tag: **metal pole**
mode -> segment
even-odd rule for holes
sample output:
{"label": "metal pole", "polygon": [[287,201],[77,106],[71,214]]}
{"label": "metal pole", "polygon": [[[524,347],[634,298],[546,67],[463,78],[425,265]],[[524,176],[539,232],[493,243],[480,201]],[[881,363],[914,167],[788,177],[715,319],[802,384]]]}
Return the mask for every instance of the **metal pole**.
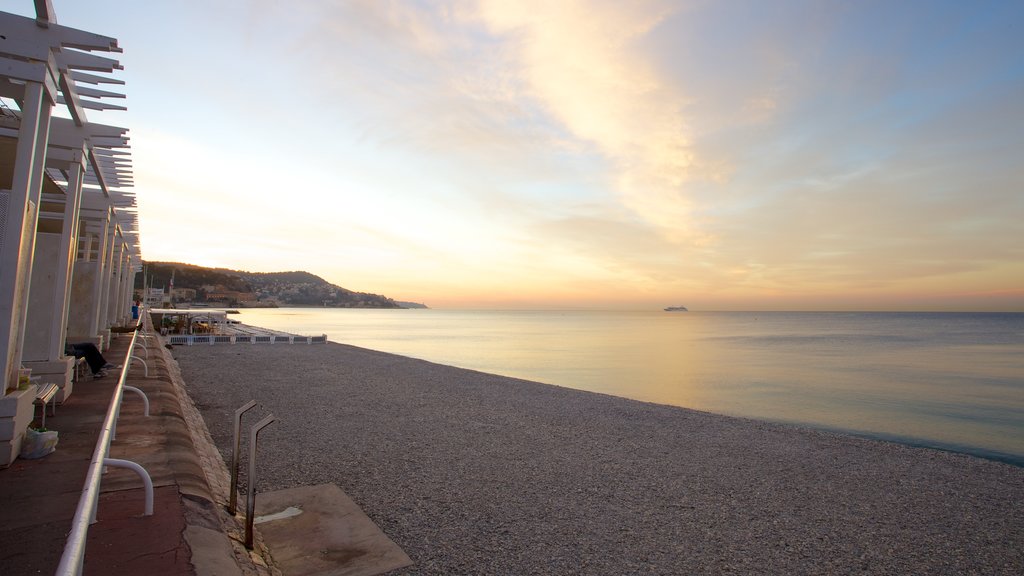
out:
{"label": "metal pole", "polygon": [[248,484],[247,509],[245,543],[246,548],[251,550],[253,547],[253,531],[255,503],[256,465],[255,467],[258,433],[264,428],[268,426],[276,420],[273,414],[269,414],[261,420],[252,426],[250,433],[250,446]]}
{"label": "metal pole", "polygon": [[237,487],[239,458],[240,442],[240,424],[242,416],[245,412],[256,406],[256,400],[251,400],[235,411],[233,431],[234,435],[233,442],[232,459],[230,473],[230,490],[228,512],[233,515],[237,512]]}
{"label": "metal pole", "polygon": [[144,516],[153,516],[154,494],[154,487],[150,476],[146,470],[140,465],[134,462],[126,460],[109,458],[104,458],[103,462],[104,466],[109,466],[129,469],[135,472],[143,482],[145,491],[144,512]]}

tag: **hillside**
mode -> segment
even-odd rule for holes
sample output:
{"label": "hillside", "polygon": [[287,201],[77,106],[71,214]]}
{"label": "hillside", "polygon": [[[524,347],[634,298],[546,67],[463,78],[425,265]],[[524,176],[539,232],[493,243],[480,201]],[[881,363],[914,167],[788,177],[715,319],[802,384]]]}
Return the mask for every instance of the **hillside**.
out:
{"label": "hillside", "polygon": [[267,273],[241,271],[219,268],[209,268],[182,263],[148,262],[145,266],[145,273],[137,276],[136,289],[141,291],[144,281],[151,287],[170,289],[173,274],[173,302],[217,303],[232,306],[316,306],[358,308],[401,308],[393,299],[382,295],[352,291],[330,283],[318,276],[305,271],[294,271]]}

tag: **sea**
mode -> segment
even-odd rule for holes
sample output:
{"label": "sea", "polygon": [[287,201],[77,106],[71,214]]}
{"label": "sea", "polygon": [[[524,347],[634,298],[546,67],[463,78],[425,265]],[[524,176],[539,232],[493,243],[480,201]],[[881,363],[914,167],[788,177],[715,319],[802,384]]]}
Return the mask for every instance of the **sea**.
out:
{"label": "sea", "polygon": [[236,318],[245,323],[302,335],[327,335],[330,341],[408,356],[449,365],[599,393],[734,416],[789,423],[965,453],[1024,466],[1024,313],[691,312],[582,310],[488,310],[279,308],[275,309],[242,309]]}

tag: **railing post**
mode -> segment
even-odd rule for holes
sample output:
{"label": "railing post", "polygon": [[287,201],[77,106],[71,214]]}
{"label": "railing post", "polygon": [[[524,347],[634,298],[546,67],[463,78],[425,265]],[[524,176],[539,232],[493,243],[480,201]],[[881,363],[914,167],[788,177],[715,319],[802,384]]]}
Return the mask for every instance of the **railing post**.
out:
{"label": "railing post", "polygon": [[143,482],[145,491],[144,512],[144,516],[153,516],[154,490],[151,478],[147,471],[140,465],[134,462],[126,460],[110,458],[104,458],[103,463],[106,466],[125,468],[129,469],[135,472]]}
{"label": "railing post", "polygon": [[130,355],[130,361],[138,360],[143,365],[144,371],[144,377],[148,378],[148,366],[146,362],[141,358],[137,356],[132,355],[131,357]]}
{"label": "railing post", "polygon": [[240,423],[243,414],[257,405],[255,400],[251,400],[235,411],[233,430],[233,440],[232,459],[230,471],[230,491],[228,508],[228,512],[233,515],[237,512],[237,486],[240,443]]}
{"label": "railing post", "polygon": [[[149,417],[150,415],[150,404],[147,395],[140,389],[133,386],[126,385],[124,385],[124,390],[133,392],[137,394],[142,398],[144,405],[144,416]],[[116,420],[115,423],[116,426]]]}
{"label": "railing post", "polygon": [[272,414],[270,414],[252,426],[250,433],[250,441],[249,472],[247,480],[248,486],[247,509],[245,543],[246,548],[251,550],[253,547],[253,529],[255,505],[256,463],[256,454],[258,435],[261,430],[277,420]]}

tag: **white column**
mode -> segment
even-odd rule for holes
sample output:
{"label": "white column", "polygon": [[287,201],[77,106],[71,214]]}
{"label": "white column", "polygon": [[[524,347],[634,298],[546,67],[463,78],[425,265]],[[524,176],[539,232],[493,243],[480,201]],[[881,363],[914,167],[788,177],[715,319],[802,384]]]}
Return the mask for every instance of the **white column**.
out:
{"label": "white column", "polygon": [[119,322],[120,312],[118,308],[120,300],[120,295],[121,275],[124,257],[124,240],[119,227],[115,227],[113,242],[113,249],[111,255],[111,261],[110,274],[108,279],[109,283],[107,298],[107,309],[106,324],[108,328],[115,325]]}
{"label": "white column", "polygon": [[41,227],[37,232],[31,291],[29,297],[25,336],[22,363],[32,370],[33,377],[39,377],[41,383],[55,383],[61,388],[56,400],[61,403],[72,393],[73,357],[65,357],[64,348],[67,331],[69,298],[71,283],[70,271],[75,255],[77,216],[81,190],[82,162],[83,155],[79,153],[71,156],[79,160],[61,164],[67,166],[69,177],[59,235],[50,226],[48,231]]}
{"label": "white column", "polygon": [[97,325],[97,333],[103,337],[103,350],[109,347],[110,337],[108,316],[111,279],[113,265],[112,261],[114,252],[116,224],[113,220],[112,208],[107,207],[107,219],[104,237],[104,250],[100,261],[99,288],[99,299],[97,303],[98,312]]}
{"label": "white column", "polygon": [[74,264],[77,257],[77,249],[80,219],[79,218],[84,170],[84,165],[82,160],[72,164],[69,170],[67,194],[68,198],[65,209],[60,258],[60,267],[58,273],[58,285],[64,286],[61,303],[60,325],[55,332],[51,334],[50,350],[58,350],[63,354],[68,327]]}
{"label": "white column", "polygon": [[[110,248],[109,235],[111,224],[108,211],[104,219],[100,221],[96,239],[97,243],[97,250],[95,264],[94,288],[91,294],[91,300],[88,304],[90,320],[90,336],[94,338],[105,336],[104,332],[107,326],[103,325],[105,317],[104,297],[105,293],[107,268]],[[97,344],[105,349],[108,343],[105,338],[101,338]]]}
{"label": "white column", "polygon": [[21,308],[20,331],[18,338],[18,358],[22,358],[24,350],[25,333],[31,296],[32,270],[35,263],[36,246],[38,238],[38,218],[44,175],[46,151],[50,124],[50,106],[44,98],[43,105],[43,110],[40,115],[38,126],[38,132],[33,153],[33,162],[29,187],[30,201],[35,207],[36,216],[34,220],[31,233],[27,236],[28,246],[28,251],[31,256],[27,264],[28,269],[26,289],[24,303]]}
{"label": "white column", "polygon": [[32,190],[33,183],[39,183],[44,162],[42,155],[36,155],[40,149],[45,150],[51,103],[43,85],[35,82],[26,82],[11,190],[0,196],[0,217],[3,233],[0,248],[0,339],[0,352],[3,356],[2,388],[6,389],[8,383],[15,381],[20,363],[25,324],[25,317],[32,265],[32,245],[36,233],[39,189]]}
{"label": "white column", "polygon": [[120,301],[119,305],[120,313],[120,323],[123,325],[132,325],[131,311],[132,296],[134,281],[134,263],[131,252],[128,251],[126,239],[126,248],[120,286]]}
{"label": "white column", "polygon": [[25,323],[32,272],[33,245],[38,224],[37,217],[41,181],[51,108],[53,101],[44,83],[28,81],[24,88],[20,123],[10,190],[0,191],[0,357],[3,361],[0,382],[0,468],[9,465],[17,456],[24,432],[33,416],[34,385],[24,390],[13,389],[8,395],[8,385],[17,385],[17,374],[20,366],[25,330]]}
{"label": "white column", "polygon": [[111,279],[111,283],[110,304],[108,314],[108,321],[109,325],[118,325],[122,323],[123,317],[123,312],[121,308],[122,297],[123,275],[125,269],[126,249],[125,242],[122,231],[118,228],[115,244],[115,249],[113,259],[113,273]]}
{"label": "white column", "polygon": [[[131,318],[131,307],[134,303],[135,287],[138,269],[141,265],[141,262],[136,262],[135,258],[133,257],[130,263],[129,273],[126,278],[127,294],[128,301],[126,304],[128,307],[130,320]],[[132,324],[137,324],[137,320],[131,320]]]}

